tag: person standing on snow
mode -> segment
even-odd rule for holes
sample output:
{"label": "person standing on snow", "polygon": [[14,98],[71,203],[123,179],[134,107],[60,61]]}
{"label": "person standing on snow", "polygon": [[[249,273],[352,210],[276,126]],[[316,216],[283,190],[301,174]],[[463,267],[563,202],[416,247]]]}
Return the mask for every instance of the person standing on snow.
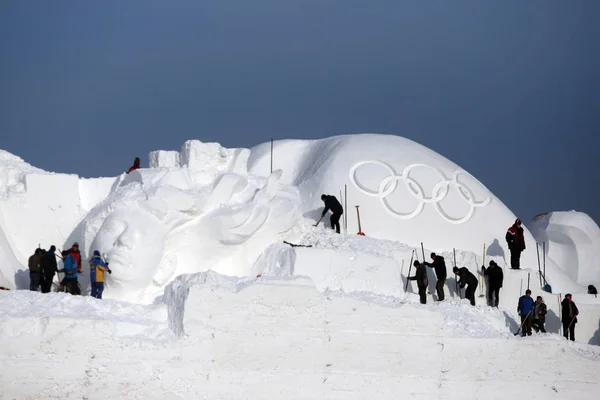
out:
{"label": "person standing on snow", "polygon": [[565,297],[561,303],[562,313],[563,335],[568,340],[570,334],[570,340],[573,341],[575,340],[574,330],[575,332],[575,325],[577,322],[578,308],[572,300],[572,296],[569,292]]}
{"label": "person standing on snow", "polygon": [[545,320],[545,316],[547,313],[547,306],[543,303],[543,299],[541,296],[537,296],[536,301],[534,306],[533,319],[532,327],[537,333],[541,331],[543,333],[547,333],[544,326]]}
{"label": "person standing on snow", "polygon": [[535,307],[533,299],[531,297],[531,290],[527,289],[525,294],[519,298],[517,311],[519,316],[521,317],[521,325],[522,327],[521,336],[531,336],[532,332],[532,326],[533,316],[532,316]]}
{"label": "person standing on snow", "polygon": [[89,262],[90,266],[91,294],[91,296],[98,299],[102,299],[102,295],[104,288],[104,284],[105,280],[104,273],[107,272],[112,275],[112,271],[108,267],[108,263],[105,263],[102,259],[99,251],[95,250],[92,257]]}
{"label": "person standing on snow", "polygon": [[56,248],[53,244],[49,250],[42,256],[41,263],[41,267],[43,279],[42,289],[42,293],[49,293],[51,290],[54,274],[58,271],[56,257],[55,252]]}
{"label": "person standing on snow", "polygon": [[339,222],[340,218],[343,213],[343,208],[342,206],[335,196],[322,194],[320,199],[325,203],[325,207],[322,213],[321,220],[330,209],[332,212],[330,219],[332,229],[335,229],[338,234],[340,233],[340,226]]}
{"label": "person standing on snow", "polygon": [[40,267],[41,262],[42,252],[40,248],[37,248],[32,256],[28,260],[28,265],[30,276],[30,291],[37,291],[40,285],[41,275],[41,265]]}
{"label": "person standing on snow", "polygon": [[77,242],[74,242],[71,249],[70,248],[70,253],[76,261],[77,271],[79,273],[83,272],[82,271],[81,257],[81,253],[79,249],[79,246]]}
{"label": "person standing on snow", "polygon": [[434,268],[437,279],[436,286],[436,290],[438,298],[437,301],[443,301],[445,297],[444,289],[444,285],[447,277],[447,271],[444,258],[432,252],[430,255],[433,261],[432,263],[426,262],[423,263],[424,265],[429,267]]}
{"label": "person standing on snow", "polygon": [[495,261],[490,260],[488,268],[486,270],[485,266],[482,266],[483,275],[488,277],[488,305],[494,307],[498,307],[499,303],[499,291],[503,284],[503,272],[501,268],[497,265]]}
{"label": "person standing on snow", "polygon": [[61,284],[67,287],[67,292],[73,295],[80,295],[81,293],[78,282],[78,276],[77,263],[75,259],[72,254],[68,251],[63,251],[62,253],[64,260],[64,268],[58,272],[63,272],[65,276]]}
{"label": "person standing on snow", "polygon": [[511,269],[520,269],[520,258],[521,252],[525,250],[524,231],[522,227],[521,228],[522,223],[520,219],[516,219],[515,223],[508,229],[505,239],[506,239],[509,249],[511,253]]}
{"label": "person standing on snow", "polygon": [[133,166],[130,167],[126,173],[128,174],[131,172],[140,168],[140,162],[141,162],[139,157],[137,157],[134,159],[134,163]]}
{"label": "person standing on snow", "polygon": [[475,306],[475,292],[478,285],[478,281],[476,277],[465,267],[459,268],[455,266],[453,269],[454,274],[459,276],[458,284],[461,289],[467,286],[465,293],[465,298],[470,300],[471,305]]}
{"label": "person standing on snow", "polygon": [[418,288],[420,300],[420,304],[426,304],[426,290],[428,286],[427,273],[426,269],[424,264],[419,263],[416,259],[413,264],[416,269],[414,277],[408,277],[408,280],[416,280]]}

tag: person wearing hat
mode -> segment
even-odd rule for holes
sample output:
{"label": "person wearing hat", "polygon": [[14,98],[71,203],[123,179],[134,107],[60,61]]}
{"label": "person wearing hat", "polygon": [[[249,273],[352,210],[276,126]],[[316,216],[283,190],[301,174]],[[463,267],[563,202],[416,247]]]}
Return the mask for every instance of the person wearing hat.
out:
{"label": "person wearing hat", "polygon": [[575,325],[577,322],[578,309],[576,305],[572,300],[572,296],[569,292],[565,297],[561,303],[561,307],[562,315],[561,321],[563,325],[563,333],[564,337],[568,340],[570,335],[570,340],[573,341],[575,340],[574,330],[575,332]]}
{"label": "person wearing hat", "polygon": [[525,250],[524,231],[522,227],[522,223],[520,219],[516,219],[515,222],[508,230],[505,237],[511,254],[511,269],[520,269],[520,258],[521,252]]}
{"label": "person wearing hat", "polygon": [[330,209],[333,212],[330,218],[331,228],[336,230],[339,235],[340,231],[340,226],[339,222],[340,218],[343,213],[343,208],[342,206],[335,196],[322,194],[320,199],[325,203],[325,207],[322,213],[321,220]]}
{"label": "person wearing hat", "polygon": [[56,253],[55,255],[56,248],[53,244],[49,250],[42,257],[41,261],[41,265],[43,280],[42,289],[42,293],[50,293],[55,273],[58,271],[57,266]]}
{"label": "person wearing hat", "polygon": [[61,283],[62,286],[66,287],[67,291],[68,292],[73,295],[80,295],[81,291],[78,282],[78,276],[77,263],[71,252],[67,251],[63,251],[62,254],[64,259],[63,260],[64,265],[62,270],[57,271],[65,274],[63,281]]}
{"label": "person wearing hat", "polygon": [[445,297],[444,288],[444,284],[447,277],[447,272],[444,258],[432,252],[430,255],[434,263],[424,262],[423,264],[431,268],[434,268],[437,280],[436,285],[436,290],[438,298],[437,301],[443,301]]}
{"label": "person wearing hat", "polygon": [[76,263],[77,272],[80,273],[82,272],[81,256],[81,252],[80,252],[78,243],[74,242],[70,250],[70,255],[75,259]]}
{"label": "person wearing hat", "polygon": [[524,295],[519,298],[517,311],[519,316],[521,317],[521,324],[522,328],[521,332],[521,336],[532,336],[532,327],[533,319],[532,315],[534,311],[535,306],[534,301],[531,296],[531,290],[527,289]]}
{"label": "person wearing hat", "polygon": [[105,277],[103,273],[107,272],[112,275],[112,271],[108,268],[108,263],[105,263],[102,259],[99,251],[95,250],[92,257],[89,262],[90,268],[91,292],[91,296],[98,299],[102,299],[102,295],[104,288]]}
{"label": "person wearing hat", "polygon": [[420,304],[426,304],[426,290],[428,286],[427,273],[426,269],[424,264],[419,263],[416,259],[412,265],[416,268],[415,272],[415,276],[411,277],[408,277],[408,280],[416,280],[418,288],[420,300]]}
{"label": "person wearing hat", "polygon": [[498,266],[494,260],[490,260],[488,268],[486,270],[485,266],[482,266],[482,271],[484,276],[488,276],[488,290],[487,297],[488,305],[492,307],[498,307],[499,303],[499,291],[503,284],[503,273],[502,269]]}
{"label": "person wearing hat", "polygon": [[461,289],[467,286],[465,293],[465,297],[470,301],[471,305],[475,306],[475,292],[478,285],[478,281],[476,277],[465,267],[459,268],[455,266],[453,269],[454,274],[458,275],[459,279],[457,283]]}
{"label": "person wearing hat", "polygon": [[547,333],[544,326],[545,320],[545,316],[547,313],[547,307],[543,300],[542,296],[537,296],[536,301],[534,305],[533,319],[532,326],[536,333],[540,332]]}

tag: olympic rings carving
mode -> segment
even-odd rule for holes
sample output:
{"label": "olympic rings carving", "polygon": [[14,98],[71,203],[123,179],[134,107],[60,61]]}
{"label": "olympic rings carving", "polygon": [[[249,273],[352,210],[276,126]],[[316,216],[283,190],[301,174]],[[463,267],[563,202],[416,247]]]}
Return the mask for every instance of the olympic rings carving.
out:
{"label": "olympic rings carving", "polygon": [[[454,171],[450,179],[440,170],[427,164],[420,163],[408,165],[399,176],[392,166],[384,162],[375,160],[357,162],[349,171],[350,180],[359,191],[371,197],[378,197],[385,210],[394,217],[405,220],[411,219],[419,215],[423,210],[426,204],[433,204],[435,209],[442,218],[451,224],[461,224],[471,219],[476,209],[489,205],[492,200],[491,193],[485,200],[477,202],[472,190],[458,179],[461,174],[472,176],[463,170]],[[412,212],[405,214],[395,211],[385,198],[395,191],[400,180],[402,180],[410,195],[420,202]],[[373,164],[381,166],[390,173],[380,183],[377,191],[370,190],[358,181],[356,175],[358,168],[367,164]],[[456,188],[459,195],[470,207],[466,215],[460,218],[455,218],[447,214],[439,203],[445,199],[452,187]],[[435,171],[442,179],[434,185],[431,197],[426,197],[424,189],[415,179],[410,176],[411,171],[417,167],[424,167]]]}

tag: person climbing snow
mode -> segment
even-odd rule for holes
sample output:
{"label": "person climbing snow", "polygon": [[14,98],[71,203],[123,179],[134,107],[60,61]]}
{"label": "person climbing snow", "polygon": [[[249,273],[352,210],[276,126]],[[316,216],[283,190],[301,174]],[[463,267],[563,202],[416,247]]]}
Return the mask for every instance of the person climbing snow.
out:
{"label": "person climbing snow", "polygon": [[30,291],[37,291],[40,285],[41,277],[41,268],[40,263],[41,265],[42,250],[39,248],[37,248],[32,256],[28,260],[28,265],[30,277]]}
{"label": "person climbing snow", "polygon": [[499,303],[499,292],[503,285],[503,272],[501,268],[497,265],[495,261],[490,260],[488,268],[486,270],[485,266],[482,266],[482,271],[484,276],[488,276],[488,290],[487,297],[488,305],[492,307],[498,307]]}
{"label": "person climbing snow", "polygon": [[541,331],[542,333],[546,333],[545,326],[544,328],[545,320],[545,316],[547,313],[547,307],[543,300],[542,296],[537,296],[536,301],[534,306],[533,319],[532,327],[537,333]]}
{"label": "person climbing snow", "polygon": [[55,252],[56,248],[53,244],[48,251],[43,254],[41,261],[41,267],[43,279],[42,288],[42,293],[48,293],[51,291],[52,283],[54,278],[54,274],[58,271],[56,257]]}
{"label": "person climbing snow", "polygon": [[461,289],[467,286],[465,293],[465,297],[470,301],[471,305],[475,306],[475,292],[479,283],[476,277],[465,267],[459,268],[455,266],[453,269],[454,274],[459,276],[458,284]]}
{"label": "person climbing snow", "polygon": [[322,213],[321,220],[330,209],[332,213],[330,218],[331,228],[336,230],[339,235],[340,231],[340,226],[339,222],[340,218],[343,213],[343,208],[342,206],[335,196],[322,194],[320,199],[325,203],[325,207]]}
{"label": "person climbing snow", "polygon": [[141,168],[140,166],[140,162],[141,162],[139,157],[136,157],[133,164],[128,170],[126,173],[128,174],[133,171]]}
{"label": "person climbing snow", "polygon": [[112,275],[112,272],[108,266],[108,263],[105,263],[102,259],[99,251],[95,250],[92,257],[89,262],[90,266],[91,294],[91,296],[98,299],[102,299],[102,294],[104,290],[104,286],[105,278],[104,273],[107,272]]}
{"label": "person climbing snow", "polygon": [[421,304],[426,304],[426,290],[428,286],[427,273],[426,269],[424,264],[419,263],[416,259],[412,265],[416,268],[415,272],[415,276],[409,277],[408,276],[408,280],[415,280],[417,283],[419,294]]}
{"label": "person climbing snow", "polygon": [[568,340],[570,335],[570,340],[573,341],[575,340],[575,325],[577,322],[577,317],[579,313],[576,304],[572,300],[572,296],[569,292],[565,297],[561,303],[562,318],[561,320],[563,327],[563,333],[564,337]]}
{"label": "person climbing snow", "polygon": [[73,295],[80,295],[81,293],[78,282],[78,277],[77,262],[72,254],[68,251],[64,251],[62,252],[64,263],[64,268],[58,272],[62,272],[66,275],[60,284],[66,287],[67,292]]}
{"label": "person climbing snow", "polygon": [[516,219],[515,223],[508,229],[505,239],[506,239],[511,255],[511,269],[520,269],[520,258],[521,252],[525,250],[524,231],[522,227],[522,223],[520,219]]}
{"label": "person climbing snow", "polygon": [[591,294],[597,297],[598,292],[595,286],[593,285],[588,285],[588,294]]}
{"label": "person climbing snow", "polygon": [[532,332],[532,327],[534,307],[534,301],[531,296],[531,290],[527,289],[524,295],[519,298],[517,310],[518,314],[521,318],[521,336],[531,336]]}
{"label": "person climbing snow", "polygon": [[434,268],[437,279],[436,286],[436,290],[438,298],[437,301],[442,301],[445,299],[444,286],[447,276],[447,271],[444,258],[441,256],[437,255],[433,251],[430,255],[433,261],[432,263],[426,262],[423,263],[424,265],[429,267]]}

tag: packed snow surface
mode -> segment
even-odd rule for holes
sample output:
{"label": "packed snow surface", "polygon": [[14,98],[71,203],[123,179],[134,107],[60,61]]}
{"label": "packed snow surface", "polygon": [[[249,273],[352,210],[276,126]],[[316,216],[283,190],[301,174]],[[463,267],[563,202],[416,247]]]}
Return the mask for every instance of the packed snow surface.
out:
{"label": "packed snow surface", "polygon": [[[180,151],[150,152],[150,167],[114,177],[88,179],[38,170],[12,154],[0,150],[0,285],[12,289],[28,289],[27,260],[37,246],[64,249],[79,241],[85,273],[79,278],[85,295],[89,290],[89,270],[86,261],[93,250],[99,250],[114,272],[107,278],[104,300],[53,293],[44,295],[22,290],[0,291],[0,343],[3,347],[0,398],[141,398],[397,398],[399,392],[420,399],[497,399],[518,395],[541,400],[554,396],[583,399],[596,398],[600,379],[598,364],[600,343],[600,300],[585,293],[588,284],[600,284],[598,226],[584,213],[554,213],[538,218],[525,233],[526,247],[519,271],[507,267],[510,255],[503,236],[517,217],[475,177],[441,155],[403,137],[365,134],[338,136],[314,141],[276,140],[272,160],[269,142],[250,149],[226,149],[216,143],[185,142]],[[448,272],[445,302],[436,302],[434,271],[428,267],[428,305],[419,305],[410,260],[428,258],[432,250],[445,258]],[[513,336],[519,327],[517,300],[528,287],[548,304],[547,334],[523,338]],[[498,310],[485,306],[486,283],[479,268],[493,259],[503,268],[505,276]],[[580,309],[574,344],[560,336],[560,302],[568,291]],[[452,266],[465,266],[479,278],[475,308],[458,297]],[[317,226],[323,207],[321,193],[335,195],[345,207],[340,235],[329,229],[329,215]],[[554,293],[542,292],[543,278],[538,272],[536,238],[545,261],[545,276]]]}

